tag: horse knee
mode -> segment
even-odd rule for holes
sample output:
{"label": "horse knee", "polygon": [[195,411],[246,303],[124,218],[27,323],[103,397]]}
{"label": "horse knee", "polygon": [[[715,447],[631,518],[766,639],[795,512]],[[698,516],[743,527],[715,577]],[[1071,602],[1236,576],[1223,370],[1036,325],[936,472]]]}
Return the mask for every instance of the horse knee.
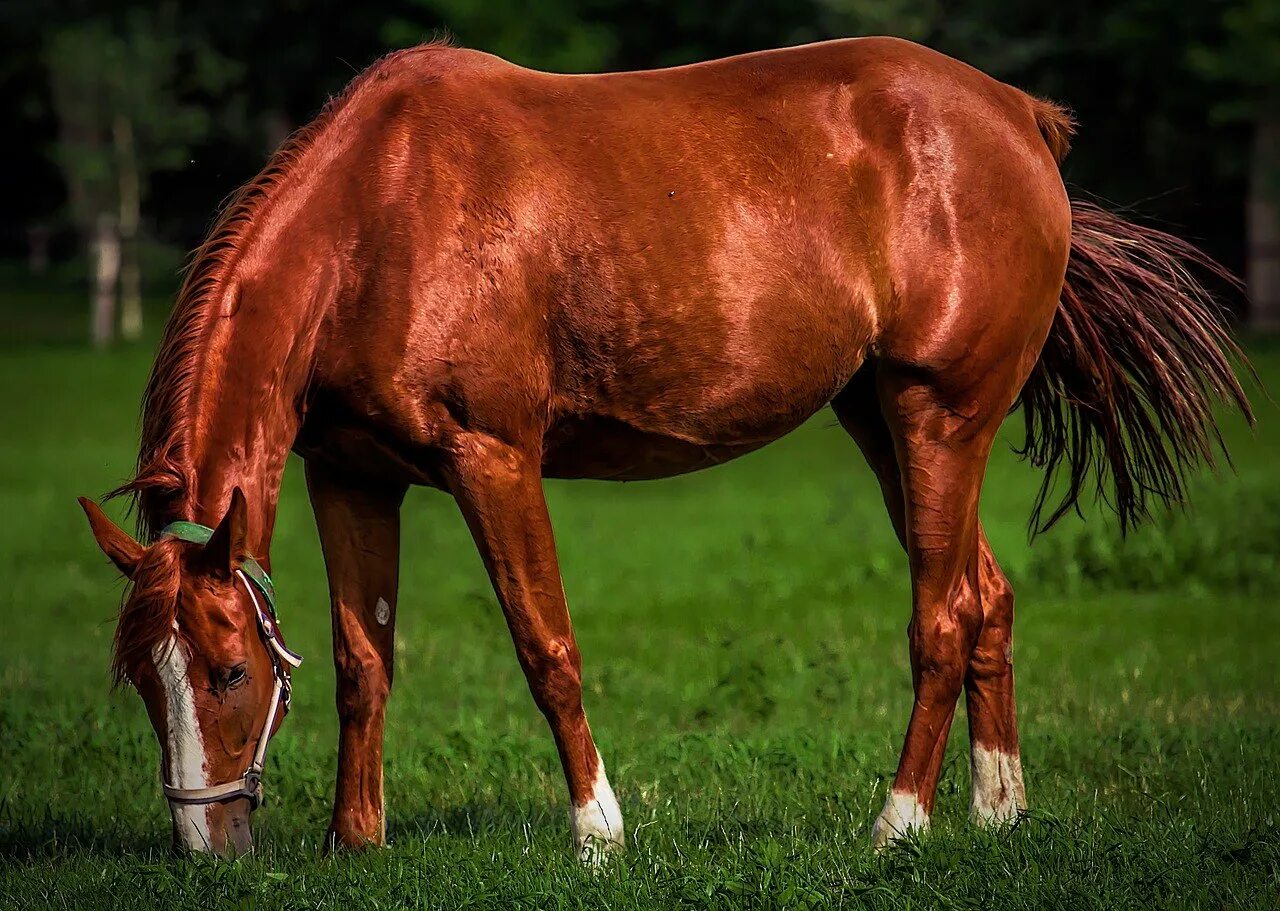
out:
{"label": "horse knee", "polygon": [[365,722],[373,718],[384,710],[389,697],[391,682],[389,671],[377,656],[359,656],[344,651],[336,656],[337,704],[339,718],[343,723]]}

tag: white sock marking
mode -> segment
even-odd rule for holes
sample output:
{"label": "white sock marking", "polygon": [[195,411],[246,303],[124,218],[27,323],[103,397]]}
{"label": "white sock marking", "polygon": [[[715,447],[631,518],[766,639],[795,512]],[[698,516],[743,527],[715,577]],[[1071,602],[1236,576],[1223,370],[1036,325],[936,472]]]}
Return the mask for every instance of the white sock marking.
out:
{"label": "white sock marking", "polygon": [[[196,715],[194,693],[189,679],[186,652],[174,635],[155,647],[152,656],[165,693],[167,740],[167,766],[165,770],[166,781],[174,787],[190,789],[204,788],[208,785],[205,769],[205,754],[202,736]],[[170,802],[170,808],[180,843],[189,850],[207,852],[211,847],[207,808],[200,805],[180,805]]]}
{"label": "white sock marking", "polygon": [[597,769],[592,798],[583,805],[573,807],[570,816],[575,851],[583,862],[592,866],[599,865],[608,853],[621,849],[625,841],[623,822],[615,796],[608,781],[603,762],[597,753]]}
{"label": "white sock marking", "polygon": [[872,836],[873,847],[880,849],[894,841],[913,833],[926,831],[929,826],[929,816],[919,802],[914,792],[898,791],[894,790],[890,794],[883,809],[873,825]]}
{"label": "white sock marking", "polygon": [[988,749],[974,745],[971,751],[972,798],[970,815],[973,822],[982,825],[999,824],[1013,820],[1026,805],[1020,756],[995,749]]}

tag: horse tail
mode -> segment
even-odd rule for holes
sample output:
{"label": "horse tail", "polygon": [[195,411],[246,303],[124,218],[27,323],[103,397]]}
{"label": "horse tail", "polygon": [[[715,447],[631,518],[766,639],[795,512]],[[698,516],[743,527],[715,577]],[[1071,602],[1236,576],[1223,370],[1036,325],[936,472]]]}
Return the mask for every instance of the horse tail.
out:
{"label": "horse tail", "polygon": [[[1033,534],[1045,530],[1077,505],[1084,487],[1091,479],[1119,518],[1122,531],[1148,517],[1153,500],[1166,507],[1184,501],[1189,471],[1201,462],[1214,466],[1217,449],[1231,462],[1213,412],[1218,401],[1238,408],[1252,427],[1254,414],[1232,366],[1233,360],[1249,365],[1225,327],[1223,309],[1196,276],[1238,287],[1239,281],[1214,260],[1186,242],[1161,231],[1136,225],[1091,203],[1072,201],[1072,236],[1064,286],[1048,338],[1019,399],[1025,418],[1025,441],[1019,453],[1047,472],[1030,521]],[[1056,158],[1063,151],[1070,132],[1058,120],[1036,117]],[[1056,487],[1059,473],[1066,476],[1066,491],[1045,519],[1046,504]]]}
{"label": "horse tail", "polygon": [[1037,127],[1054,160],[1060,165],[1065,158],[1070,148],[1070,142],[1075,130],[1075,120],[1067,108],[1049,100],[1030,96],[1026,96],[1031,103],[1033,116]]}

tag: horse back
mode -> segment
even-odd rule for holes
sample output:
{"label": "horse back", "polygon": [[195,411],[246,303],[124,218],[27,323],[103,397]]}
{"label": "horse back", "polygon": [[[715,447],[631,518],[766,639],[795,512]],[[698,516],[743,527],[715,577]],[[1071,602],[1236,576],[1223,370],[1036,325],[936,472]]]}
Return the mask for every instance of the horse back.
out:
{"label": "horse back", "polygon": [[[718,461],[787,433],[842,389],[870,351],[884,354],[927,322],[921,289],[938,283],[939,263],[954,267],[957,249],[1010,246],[999,231],[1043,207],[1061,181],[1037,124],[1034,100],[956,61],[915,45],[890,39],[853,39],[662,70],[592,76],[559,76],[526,70],[475,52],[443,48],[391,58],[371,82],[375,90],[355,141],[364,177],[346,215],[361,223],[357,320],[376,312],[379,340],[361,368],[360,388],[385,391],[379,410],[400,408],[406,384],[434,409],[405,420],[444,434],[459,418],[506,436],[542,434],[551,453],[580,449],[582,438],[606,438],[626,458],[657,448],[653,465],[615,465],[622,455],[564,465],[560,473],[629,476],[672,473],[668,462]],[[390,357],[397,365],[394,388],[378,380]]]}

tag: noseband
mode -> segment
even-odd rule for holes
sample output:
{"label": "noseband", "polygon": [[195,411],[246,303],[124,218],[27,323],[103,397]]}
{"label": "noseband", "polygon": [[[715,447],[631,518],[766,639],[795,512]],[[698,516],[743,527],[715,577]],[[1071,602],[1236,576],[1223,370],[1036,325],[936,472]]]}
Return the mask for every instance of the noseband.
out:
{"label": "noseband", "polygon": [[[303,659],[284,645],[279,636],[274,587],[270,577],[256,560],[248,557],[235,574],[243,583],[254,606],[258,630],[272,663],[274,681],[272,695],[252,760],[244,774],[239,779],[203,788],[178,788],[166,782],[162,782],[165,795],[171,803],[183,805],[205,805],[247,797],[255,810],[262,802],[262,778],[267,747],[275,720],[282,703],[287,713],[291,698],[290,669],[298,667]],[[197,544],[205,544],[213,534],[213,529],[191,522],[174,522],[164,528],[161,534]]]}

